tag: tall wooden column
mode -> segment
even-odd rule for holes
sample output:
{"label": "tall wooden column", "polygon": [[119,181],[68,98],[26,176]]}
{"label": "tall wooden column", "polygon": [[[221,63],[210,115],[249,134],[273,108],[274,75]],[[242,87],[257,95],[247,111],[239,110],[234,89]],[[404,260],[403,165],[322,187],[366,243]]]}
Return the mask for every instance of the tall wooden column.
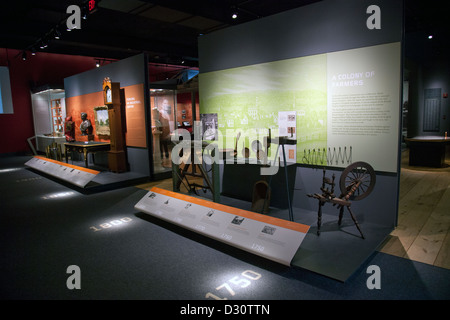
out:
{"label": "tall wooden column", "polygon": [[108,106],[108,112],[110,131],[110,150],[108,153],[108,163],[110,171],[118,173],[127,171],[127,163],[125,149],[125,137],[122,119],[122,113],[120,93],[120,83],[115,82],[111,82],[110,78],[105,78],[103,82],[103,92],[105,104]]}

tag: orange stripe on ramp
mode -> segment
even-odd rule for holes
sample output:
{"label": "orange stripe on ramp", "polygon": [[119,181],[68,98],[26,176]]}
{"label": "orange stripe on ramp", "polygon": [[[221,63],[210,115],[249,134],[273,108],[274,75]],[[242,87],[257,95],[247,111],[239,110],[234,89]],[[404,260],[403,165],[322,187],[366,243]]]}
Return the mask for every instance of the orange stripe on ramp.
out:
{"label": "orange stripe on ramp", "polygon": [[150,191],[175,198],[184,201],[207,207],[213,209],[225,212],[247,218],[258,221],[288,229],[304,233],[307,233],[310,227],[310,226],[294,222],[272,217],[249,211],[229,206],[198,198],[163,189],[157,187],[153,187]]}
{"label": "orange stripe on ramp", "polygon": [[96,175],[100,173],[100,171],[98,171],[86,168],[73,165],[55,160],[40,156],[33,156],[36,158],[46,161],[61,165],[67,167],[79,170],[80,171],[87,172]]}

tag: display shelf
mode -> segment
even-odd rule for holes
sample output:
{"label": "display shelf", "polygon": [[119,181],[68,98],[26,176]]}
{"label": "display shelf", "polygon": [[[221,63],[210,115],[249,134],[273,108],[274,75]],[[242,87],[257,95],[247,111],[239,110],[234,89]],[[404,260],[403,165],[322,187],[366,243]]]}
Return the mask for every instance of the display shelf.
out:
{"label": "display shelf", "polygon": [[52,127],[54,135],[62,134],[63,130],[63,123],[62,114],[61,103],[61,99],[52,99],[51,102],[51,107]]}

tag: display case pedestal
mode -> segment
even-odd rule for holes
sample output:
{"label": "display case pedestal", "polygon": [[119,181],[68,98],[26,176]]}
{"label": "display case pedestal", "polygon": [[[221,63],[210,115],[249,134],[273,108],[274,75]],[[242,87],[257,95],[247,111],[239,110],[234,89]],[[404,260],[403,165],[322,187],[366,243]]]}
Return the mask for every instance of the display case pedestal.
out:
{"label": "display case pedestal", "polygon": [[108,152],[108,161],[109,169],[113,172],[119,173],[128,171],[127,170],[126,161],[126,156],[125,151],[113,151],[113,150]]}

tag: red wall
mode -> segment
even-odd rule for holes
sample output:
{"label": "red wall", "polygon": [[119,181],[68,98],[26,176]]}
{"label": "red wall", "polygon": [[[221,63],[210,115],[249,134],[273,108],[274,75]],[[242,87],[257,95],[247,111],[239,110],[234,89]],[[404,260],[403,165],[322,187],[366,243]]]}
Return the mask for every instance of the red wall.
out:
{"label": "red wall", "polygon": [[[182,121],[189,121],[191,125],[192,127],[193,125],[193,120],[200,121],[199,104],[198,90],[195,94],[196,106],[196,111],[197,119],[193,119],[192,109],[191,92],[179,93],[177,95],[177,120],[181,125]],[[185,119],[182,119],[183,115],[186,115]],[[183,114],[182,110],[183,111],[184,109],[185,113]]]}
{"label": "red wall", "polygon": [[91,57],[86,57],[54,54],[38,52],[34,57],[28,52],[28,59],[24,62],[21,57],[21,51],[17,50],[0,48],[0,66],[9,66],[11,86],[11,91],[14,113],[12,114],[0,114],[0,154],[5,153],[30,152],[31,150],[27,142],[28,138],[34,136],[34,131],[30,91],[33,86],[38,86],[50,84],[54,84],[63,85],[65,77],[80,73],[95,68],[95,60]]}

